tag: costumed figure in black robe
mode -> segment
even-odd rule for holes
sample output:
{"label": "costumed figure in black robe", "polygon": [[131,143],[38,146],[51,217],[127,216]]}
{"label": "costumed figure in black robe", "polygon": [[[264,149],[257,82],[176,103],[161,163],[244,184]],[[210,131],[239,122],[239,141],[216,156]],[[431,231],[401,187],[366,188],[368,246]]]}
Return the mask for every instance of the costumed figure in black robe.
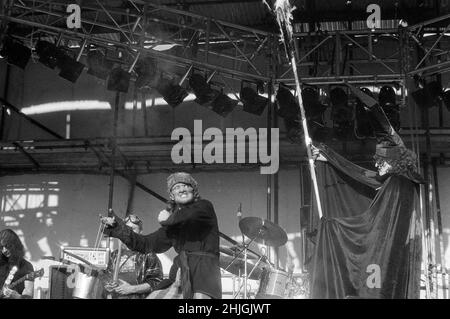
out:
{"label": "costumed figure in black robe", "polygon": [[424,183],[417,171],[417,157],[413,152],[405,147],[400,137],[392,128],[380,107],[376,105],[371,111],[378,123],[377,142],[374,159],[378,172],[358,166],[343,157],[324,144],[318,144],[313,147],[313,154],[317,157],[316,165],[323,215],[319,223],[311,271],[311,298],[367,298],[371,299],[418,298],[420,290],[421,242],[421,226],[419,206],[420,183]]}

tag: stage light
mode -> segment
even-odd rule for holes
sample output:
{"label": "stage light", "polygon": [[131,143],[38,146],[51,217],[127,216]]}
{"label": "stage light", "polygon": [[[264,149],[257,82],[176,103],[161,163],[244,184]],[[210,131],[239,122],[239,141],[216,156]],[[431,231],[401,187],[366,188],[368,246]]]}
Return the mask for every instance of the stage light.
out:
{"label": "stage light", "polygon": [[413,99],[418,106],[422,108],[428,108],[439,105],[440,101],[442,98],[442,87],[440,83],[436,81],[431,82],[427,83],[423,81],[419,84],[419,89],[411,93]]}
{"label": "stage light", "polygon": [[63,54],[60,54],[57,60],[57,64],[59,69],[61,70],[59,74],[62,78],[64,78],[69,81],[75,83],[81,74],[85,66],[81,63],[69,56],[65,53],[61,53]]}
{"label": "stage light", "polygon": [[408,22],[406,20],[402,19],[400,19],[399,23],[399,27],[405,28],[408,27]]}
{"label": "stage light", "polygon": [[9,37],[5,37],[2,48],[0,52],[0,55],[7,59],[8,63],[15,65],[25,70],[25,68],[31,56],[31,51],[29,48]]}
{"label": "stage light", "polygon": [[444,104],[449,112],[450,112],[450,90],[446,90],[446,91],[442,93],[442,99]]}
{"label": "stage light", "polygon": [[188,95],[186,89],[177,84],[172,82],[172,80],[161,78],[156,86],[156,91],[161,94],[163,98],[170,106],[175,107],[183,102],[183,101]]}
{"label": "stage light", "polygon": [[103,80],[106,80],[112,68],[113,63],[107,60],[104,54],[98,50],[93,51],[89,51],[87,55],[87,61],[88,69],[87,73]]}
{"label": "stage light", "polygon": [[428,101],[425,90],[422,88],[412,92],[411,95],[416,104],[420,107],[429,107],[428,102]]}
{"label": "stage light", "polygon": [[242,87],[240,93],[240,98],[243,103],[243,110],[246,112],[251,113],[257,115],[261,115],[269,101],[269,99],[263,97],[257,94],[252,88],[248,87]]}
{"label": "stage light", "polygon": [[[358,139],[373,138],[375,137],[372,125],[370,118],[370,112],[366,105],[357,97],[355,108],[355,134]],[[367,88],[361,88],[361,91],[373,98],[373,93]]]}
{"label": "stage light", "polygon": [[[280,83],[276,96],[276,100],[278,105],[277,114],[284,119],[288,139],[295,143],[303,141],[303,129],[301,126],[299,115],[300,110],[296,99],[289,89],[284,84]],[[302,98],[309,131],[311,137],[316,140],[323,140],[324,136],[328,135],[324,126],[323,119],[323,114],[327,107],[319,102],[319,92],[314,87],[304,87],[302,90]]]}
{"label": "stage light", "polygon": [[319,93],[317,89],[313,87],[307,86],[302,89],[302,99],[304,106],[305,110],[305,114],[308,120],[312,126],[318,125],[320,126],[324,126],[323,119],[323,115],[326,109],[326,106],[322,104],[319,100]]}
{"label": "stage light", "polygon": [[382,107],[387,105],[392,106],[392,105],[396,105],[396,97],[395,90],[390,86],[384,85],[380,90],[378,97],[379,103]]}
{"label": "stage light", "polygon": [[394,130],[399,131],[401,126],[400,119],[400,112],[399,107],[396,103],[396,97],[395,90],[390,86],[384,85],[380,90],[378,97],[379,103]]}
{"label": "stage light", "polygon": [[217,98],[220,93],[220,91],[212,89],[206,81],[204,77],[197,73],[193,73],[189,79],[189,85],[193,90],[196,97],[195,102],[199,104],[204,106],[213,102]]}
{"label": "stage light", "polygon": [[289,88],[282,83],[280,83],[276,94],[277,110],[276,108],[277,115],[283,118],[286,131],[286,137],[293,143],[300,144],[304,140],[303,135],[303,131],[299,119],[299,110],[298,105],[294,96],[291,92]]}
{"label": "stage light", "polygon": [[430,102],[430,106],[438,106],[440,105],[440,101],[442,101],[442,97],[443,91],[441,83],[437,81],[433,81],[426,84],[425,89],[427,92],[428,98]]}
{"label": "stage light", "polygon": [[138,61],[134,69],[138,76],[135,83],[136,88],[141,89],[145,87],[155,87],[156,75],[156,71],[157,69],[155,59],[148,57]]}
{"label": "stage light", "polygon": [[120,67],[117,67],[113,69],[109,75],[107,85],[107,89],[111,91],[116,91],[126,93],[128,92],[129,83],[131,74],[127,72]]}
{"label": "stage light", "polygon": [[211,110],[220,115],[225,118],[230,112],[232,112],[235,107],[238,103],[238,101],[230,98],[226,95],[222,93],[220,93],[212,102],[210,108]]}
{"label": "stage light", "polygon": [[332,115],[334,135],[340,139],[348,139],[353,131],[354,126],[353,121],[353,114],[352,107],[348,103],[348,96],[344,90],[340,87],[336,87],[330,91],[330,98],[332,106]]}
{"label": "stage light", "polygon": [[35,48],[37,53],[39,57],[39,61],[46,66],[52,69],[54,69],[57,65],[57,60],[60,53],[58,49],[55,44],[43,40],[39,40],[37,43]]}
{"label": "stage light", "polygon": [[285,119],[292,120],[299,120],[299,109],[298,105],[294,96],[289,89],[284,84],[280,83],[279,87],[276,94],[276,99],[278,107],[276,111],[279,116]]}

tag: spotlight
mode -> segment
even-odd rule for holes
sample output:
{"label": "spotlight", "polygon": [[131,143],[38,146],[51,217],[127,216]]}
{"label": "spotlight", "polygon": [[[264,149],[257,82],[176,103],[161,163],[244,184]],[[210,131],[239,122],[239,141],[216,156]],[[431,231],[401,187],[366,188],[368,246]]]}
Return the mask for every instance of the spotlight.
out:
{"label": "spotlight", "polygon": [[399,21],[399,27],[403,27],[404,28],[408,27],[408,22],[406,20],[402,19]]}
{"label": "spotlight", "polygon": [[416,104],[420,107],[425,108],[429,108],[434,106],[438,106],[443,97],[443,92],[441,84],[437,81],[427,83],[422,81],[421,89],[419,85],[419,89],[413,92],[412,91],[412,96]]}
{"label": "spotlight", "polygon": [[116,91],[126,93],[128,92],[129,83],[130,79],[130,73],[125,71],[120,67],[115,67],[111,72],[108,79],[107,85],[107,89],[111,91]]}
{"label": "spotlight", "polygon": [[311,126],[315,126],[318,125],[324,127],[323,119],[323,115],[326,109],[326,106],[319,102],[319,93],[317,89],[313,87],[306,87],[302,89],[302,100],[304,105],[306,117],[310,123]]}
{"label": "spotlight", "polygon": [[426,86],[426,90],[427,90],[430,97],[433,105],[437,106],[439,101],[441,98],[443,91],[441,83],[437,81],[431,81],[433,82],[429,82]]}
{"label": "spotlight", "polygon": [[223,117],[226,117],[235,107],[238,103],[239,102],[230,98],[226,95],[222,93],[221,93],[212,101],[210,109]]}
{"label": "spotlight", "polygon": [[286,132],[286,137],[293,143],[302,143],[303,137],[303,131],[300,124],[299,117],[299,110],[298,105],[294,96],[289,89],[284,84],[280,83],[276,95],[277,108],[276,110],[277,114],[284,119],[284,121]]}
{"label": "spotlight", "polygon": [[249,113],[251,113],[257,115],[261,115],[263,112],[269,100],[257,94],[252,88],[248,87],[242,87],[240,93],[240,97],[243,103],[243,110]]}
{"label": "spotlight", "polygon": [[57,65],[57,60],[60,53],[57,48],[56,45],[44,40],[39,40],[37,43],[35,48],[37,53],[39,57],[39,61],[46,66],[52,69],[54,69]]}
{"label": "spotlight", "polygon": [[424,89],[419,89],[411,93],[411,95],[416,104],[420,107],[428,107],[431,105],[428,105],[428,99],[426,95],[426,93]]}
{"label": "spotlight", "polygon": [[390,86],[385,86],[381,87],[378,98],[379,99],[379,103],[390,123],[395,131],[399,131],[401,126],[400,119],[400,112],[399,107],[396,103],[396,97],[395,90]]}
{"label": "spotlight", "polygon": [[188,95],[187,91],[179,85],[174,83],[170,80],[161,78],[156,87],[156,91],[162,95],[164,99],[170,106],[175,107],[183,102],[183,101]]}
{"label": "spotlight", "polygon": [[[357,97],[355,108],[355,134],[358,139],[373,138],[375,137],[372,125],[370,118],[370,111],[362,101]],[[373,93],[367,88],[361,88],[361,91],[373,98]]]}
{"label": "spotlight", "polygon": [[340,139],[347,139],[353,131],[353,114],[352,109],[350,105],[348,105],[348,97],[346,93],[341,87],[336,87],[330,91],[330,98],[332,106],[332,111],[333,127],[335,136]]}
{"label": "spotlight", "polygon": [[195,102],[201,105],[205,105],[210,103],[214,101],[221,92],[217,90],[211,89],[210,85],[206,82],[205,78],[199,74],[193,73],[189,79],[189,84],[193,91],[196,97]]}
{"label": "spotlight", "polygon": [[442,99],[448,111],[450,112],[450,90],[446,90],[446,91],[442,93]]}
{"label": "spotlight", "polygon": [[[276,100],[278,105],[277,114],[284,119],[288,139],[295,143],[303,140],[303,129],[302,129],[299,117],[299,108],[296,99],[289,89],[280,83],[276,96]],[[318,91],[312,87],[305,87],[302,91],[302,98],[308,127],[311,137],[317,140],[323,140],[323,137],[328,134],[325,129],[323,121],[323,114],[326,108],[327,107],[320,103]]]}
{"label": "spotlight", "polygon": [[135,71],[138,76],[135,83],[136,88],[141,89],[145,87],[155,87],[156,65],[156,61],[152,58],[148,57],[138,61],[135,67]]}
{"label": "spotlight", "polygon": [[88,69],[87,73],[103,80],[106,80],[113,65],[112,62],[108,61],[103,53],[98,50],[93,51],[89,51],[87,55],[87,61]]}
{"label": "spotlight", "polygon": [[0,52],[0,55],[7,58],[8,63],[15,65],[25,70],[25,68],[31,56],[31,50],[27,47],[7,36],[3,42],[3,46]]}
{"label": "spotlight", "polygon": [[395,90],[390,86],[386,86],[388,85],[381,87],[378,97],[379,103],[382,107],[387,105],[389,106],[396,105],[396,99]]}
{"label": "spotlight", "polygon": [[84,68],[84,64],[81,63],[64,53],[65,54],[60,54],[57,61],[57,64],[60,70],[59,76],[60,76],[65,79],[74,83],[75,83],[81,74]]}
{"label": "spotlight", "polygon": [[298,121],[299,108],[297,104],[296,100],[294,96],[291,92],[284,84],[280,83],[276,96],[277,105],[278,105],[277,111],[277,115],[285,119],[296,120]]}
{"label": "spotlight", "polygon": [[264,82],[262,81],[258,81],[256,85],[257,89],[257,91],[259,94],[263,94],[265,93],[264,86]]}

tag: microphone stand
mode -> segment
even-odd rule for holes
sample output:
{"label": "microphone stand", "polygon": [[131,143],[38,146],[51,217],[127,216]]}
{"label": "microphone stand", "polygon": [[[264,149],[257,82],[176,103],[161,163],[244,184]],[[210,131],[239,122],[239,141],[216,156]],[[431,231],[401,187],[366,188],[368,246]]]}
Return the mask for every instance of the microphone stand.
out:
{"label": "microphone stand", "polygon": [[[258,261],[252,269],[250,273],[250,274],[247,275],[247,262],[248,258],[247,254],[249,245],[254,241],[261,235],[262,235],[264,230],[263,229],[264,225],[262,225],[262,226],[259,230],[257,236],[256,236],[247,243],[243,242],[242,244],[243,248],[237,252],[232,260],[227,266],[224,270],[227,270],[239,256],[243,251],[244,253],[244,277],[243,275],[244,281],[244,299],[247,299],[247,279],[256,268],[259,262],[262,260],[263,256],[260,257]],[[244,239],[244,235],[242,232],[242,236]],[[270,261],[268,265],[271,265]],[[240,288],[239,291],[241,290]]]}

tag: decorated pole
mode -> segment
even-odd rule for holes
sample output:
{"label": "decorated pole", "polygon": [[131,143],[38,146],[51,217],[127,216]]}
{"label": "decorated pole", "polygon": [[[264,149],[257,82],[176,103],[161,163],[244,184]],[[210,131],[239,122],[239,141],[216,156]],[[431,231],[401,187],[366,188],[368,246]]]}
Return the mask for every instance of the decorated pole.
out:
{"label": "decorated pole", "polygon": [[292,67],[296,85],[298,103],[300,110],[301,119],[304,135],[305,142],[308,158],[311,178],[313,183],[314,190],[320,219],[323,215],[318,188],[317,179],[315,171],[314,160],[312,156],[312,141],[309,134],[303,102],[301,92],[301,88],[297,68],[297,64],[295,59],[292,26],[290,21],[292,18],[292,12],[295,8],[290,7],[289,0],[277,0],[275,3],[275,12],[277,20],[281,33],[281,38],[284,44],[286,53]]}

